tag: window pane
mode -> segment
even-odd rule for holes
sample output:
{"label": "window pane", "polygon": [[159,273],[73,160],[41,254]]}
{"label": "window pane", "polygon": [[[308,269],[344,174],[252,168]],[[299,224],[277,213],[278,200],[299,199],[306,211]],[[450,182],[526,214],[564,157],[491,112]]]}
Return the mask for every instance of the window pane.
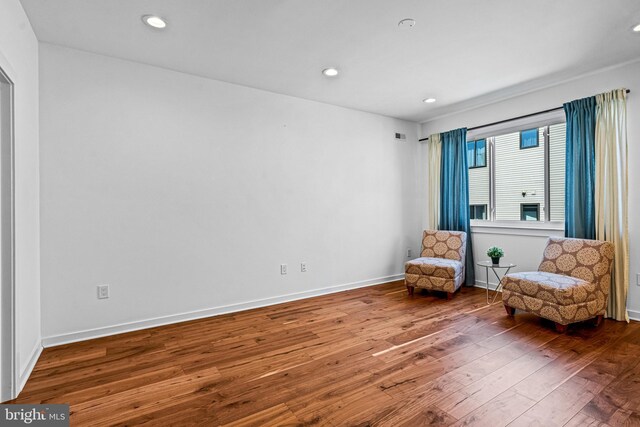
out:
{"label": "window pane", "polygon": [[474,158],[475,160],[474,152],[475,142],[473,141],[469,141],[471,142],[467,142],[467,149],[468,167],[470,168],[475,166],[475,163]]}
{"label": "window pane", "polygon": [[476,141],[476,159],[475,163],[476,167],[485,166],[486,166],[486,141],[484,139]]}
{"label": "window pane", "polygon": [[521,220],[528,221],[539,221],[539,205],[523,204],[521,207]]}
{"label": "window pane", "polygon": [[[467,153],[469,165],[469,193],[471,218],[477,220],[544,221],[547,215],[552,222],[564,222],[565,196],[565,143],[566,125],[562,123],[538,128],[509,133],[485,139],[467,142]],[[490,189],[495,189],[494,197],[490,202]],[[545,172],[548,172],[549,180],[545,181]],[[547,153],[545,145],[548,140],[549,145]],[[545,130],[550,134],[545,138]],[[492,168],[492,177],[488,174]],[[487,149],[491,144],[492,150]]]}
{"label": "window pane", "polygon": [[525,148],[536,147],[538,144],[538,129],[532,129],[526,130],[521,132],[521,148]]}
{"label": "window pane", "polygon": [[566,123],[549,126],[549,187],[550,195],[549,199],[550,205],[550,220],[564,222],[565,204],[565,168],[566,146]]}
{"label": "window pane", "polygon": [[520,150],[520,131],[495,137],[495,220],[521,221],[521,204],[539,204],[539,212],[544,212],[545,206],[545,165],[544,128],[540,128],[539,133],[538,146],[524,150]]}

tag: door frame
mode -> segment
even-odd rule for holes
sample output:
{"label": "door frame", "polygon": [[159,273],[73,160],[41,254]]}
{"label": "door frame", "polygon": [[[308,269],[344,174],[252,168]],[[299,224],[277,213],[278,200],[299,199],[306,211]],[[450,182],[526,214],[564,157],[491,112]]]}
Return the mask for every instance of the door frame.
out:
{"label": "door frame", "polygon": [[16,303],[15,280],[15,167],[14,157],[15,155],[14,80],[10,77],[13,73],[4,57],[0,53],[0,401],[4,402],[17,397],[17,388],[19,377],[17,358],[16,327],[15,307]]}

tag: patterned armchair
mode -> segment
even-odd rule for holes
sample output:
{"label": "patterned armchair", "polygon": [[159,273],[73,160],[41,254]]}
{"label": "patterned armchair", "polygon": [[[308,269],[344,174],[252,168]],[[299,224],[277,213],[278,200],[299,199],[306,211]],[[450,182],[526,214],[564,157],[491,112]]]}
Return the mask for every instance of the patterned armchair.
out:
{"label": "patterned armchair", "polygon": [[513,317],[516,309],[527,311],[554,322],[558,332],[564,332],[568,324],[595,318],[595,325],[599,324],[605,312],[611,281],[611,269],[614,256],[614,248],[612,244],[604,241],[566,238],[549,238],[543,258],[537,272],[512,273],[505,276],[501,282],[503,286],[502,298],[507,313]]}
{"label": "patterned armchair", "polygon": [[425,289],[446,292],[449,300],[458,289],[464,281],[465,276],[466,232],[425,230],[423,234],[421,257],[407,262],[405,266],[405,282],[408,292],[412,297],[415,287]]}

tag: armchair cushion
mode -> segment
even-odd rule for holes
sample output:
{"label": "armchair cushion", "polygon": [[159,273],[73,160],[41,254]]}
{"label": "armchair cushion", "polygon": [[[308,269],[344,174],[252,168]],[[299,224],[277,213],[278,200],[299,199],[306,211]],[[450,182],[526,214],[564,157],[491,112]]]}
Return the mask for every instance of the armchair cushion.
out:
{"label": "armchair cushion", "polygon": [[408,261],[405,265],[405,273],[410,274],[425,275],[442,278],[453,279],[462,273],[463,267],[461,261],[441,258],[423,257]]}
{"label": "armchair cushion", "polygon": [[614,249],[612,243],[596,240],[561,238],[550,238],[545,249],[542,261],[538,270],[544,272],[555,273],[578,278],[601,286],[608,291],[610,286],[610,278],[611,266],[614,255]]}
{"label": "armchair cushion", "polygon": [[578,278],[553,273],[541,272],[510,273],[507,279],[503,283],[503,289],[537,298],[546,301],[558,304],[564,304],[579,303],[596,299],[596,289],[595,285]]}
{"label": "armchair cushion", "polygon": [[466,244],[466,233],[462,232],[448,231],[424,230],[423,235],[421,257],[436,258],[443,258],[461,261],[465,260]]}

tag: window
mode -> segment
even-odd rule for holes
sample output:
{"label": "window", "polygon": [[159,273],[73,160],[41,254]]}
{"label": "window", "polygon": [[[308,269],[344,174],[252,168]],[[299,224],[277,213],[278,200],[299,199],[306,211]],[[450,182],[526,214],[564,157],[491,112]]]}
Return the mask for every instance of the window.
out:
{"label": "window", "polygon": [[540,204],[521,204],[521,221],[539,221],[540,213]]}
{"label": "window", "polygon": [[539,135],[537,127],[536,129],[532,129],[526,130],[520,132],[520,149],[524,149],[531,148],[539,146]]}
{"label": "window", "polygon": [[488,205],[485,204],[481,205],[470,205],[470,219],[479,220],[486,220],[487,218],[487,206]]}
{"label": "window", "polygon": [[486,139],[479,139],[481,140],[471,141],[467,142],[467,152],[468,166],[469,168],[484,167],[486,166]]}
{"label": "window", "polygon": [[[558,117],[535,128],[512,129],[487,135],[483,139],[475,138],[467,143],[467,156],[470,162],[468,171],[470,216],[472,220],[497,221],[513,221],[554,222],[559,228],[564,221],[565,165],[565,123]],[[482,168],[477,167],[479,152],[482,165],[487,166]]]}

